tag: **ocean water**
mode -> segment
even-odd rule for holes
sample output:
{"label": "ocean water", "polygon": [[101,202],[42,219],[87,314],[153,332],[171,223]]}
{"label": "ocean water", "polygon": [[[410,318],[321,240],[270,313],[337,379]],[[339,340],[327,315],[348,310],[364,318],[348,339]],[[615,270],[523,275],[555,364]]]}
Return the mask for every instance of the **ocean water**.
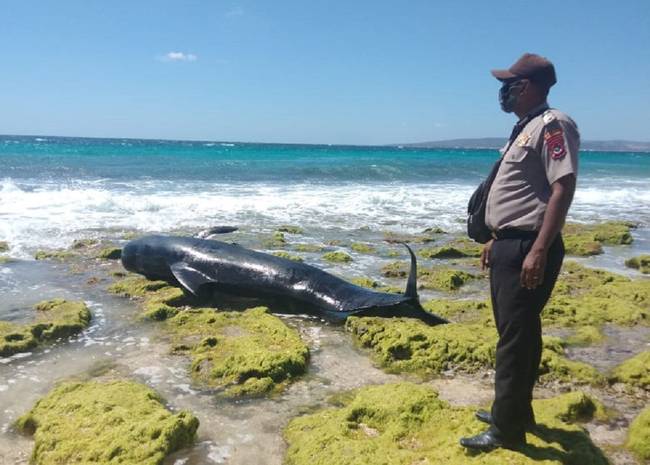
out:
{"label": "ocean water", "polygon": [[[12,257],[29,258],[37,248],[67,247],[75,238],[99,236],[108,231],[131,230],[163,232],[228,224],[264,232],[285,223],[298,224],[313,231],[370,229],[415,232],[434,225],[451,232],[462,232],[467,200],[497,156],[496,150],[403,149],[388,147],[369,147],[250,144],[207,142],[0,136],[0,241],[9,241]],[[580,158],[579,185],[569,219],[580,221],[623,219],[639,222],[641,232],[650,226],[650,153],[582,152]]]}

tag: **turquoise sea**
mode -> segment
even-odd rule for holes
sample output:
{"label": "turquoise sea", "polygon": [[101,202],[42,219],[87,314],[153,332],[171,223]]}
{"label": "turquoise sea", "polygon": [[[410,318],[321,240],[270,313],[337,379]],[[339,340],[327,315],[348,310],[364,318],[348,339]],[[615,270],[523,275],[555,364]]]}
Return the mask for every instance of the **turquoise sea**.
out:
{"label": "turquoise sea", "polygon": [[[100,233],[104,230],[129,229],[161,232],[228,224],[264,230],[288,223],[319,229],[355,230],[361,228],[415,232],[430,226],[438,226],[450,231],[462,231],[466,202],[476,184],[485,176],[498,152],[494,150],[422,149],[350,146],[256,144],[149,140],[0,136],[0,240],[11,243],[11,255],[28,258],[36,248],[66,247],[76,238]],[[650,225],[650,153],[582,152],[580,158],[579,186],[570,216],[574,220],[628,219],[639,223],[642,231]]]}

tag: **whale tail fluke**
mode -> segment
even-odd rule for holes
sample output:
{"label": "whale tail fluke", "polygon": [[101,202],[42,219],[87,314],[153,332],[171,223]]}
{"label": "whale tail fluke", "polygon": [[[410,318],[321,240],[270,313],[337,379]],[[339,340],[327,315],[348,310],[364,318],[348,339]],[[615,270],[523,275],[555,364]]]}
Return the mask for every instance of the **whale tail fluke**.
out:
{"label": "whale tail fluke", "polygon": [[406,288],[404,295],[407,297],[412,298],[418,301],[417,284],[417,262],[415,254],[407,243],[402,243],[407,249],[410,255],[411,261],[410,270]]}

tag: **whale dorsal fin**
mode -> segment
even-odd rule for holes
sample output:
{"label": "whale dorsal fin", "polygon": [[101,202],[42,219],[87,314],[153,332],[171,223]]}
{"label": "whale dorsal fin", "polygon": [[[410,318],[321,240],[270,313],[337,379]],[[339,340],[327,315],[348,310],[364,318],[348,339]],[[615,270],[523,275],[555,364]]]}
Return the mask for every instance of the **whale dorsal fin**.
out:
{"label": "whale dorsal fin", "polygon": [[409,253],[411,258],[411,262],[409,275],[406,288],[404,295],[411,298],[418,299],[417,286],[417,262],[416,257],[414,253],[407,243],[402,243],[407,249]]}
{"label": "whale dorsal fin", "polygon": [[205,284],[217,282],[200,271],[193,268],[182,262],[177,262],[170,266],[171,271],[175,278],[182,286],[196,296],[200,287]]}

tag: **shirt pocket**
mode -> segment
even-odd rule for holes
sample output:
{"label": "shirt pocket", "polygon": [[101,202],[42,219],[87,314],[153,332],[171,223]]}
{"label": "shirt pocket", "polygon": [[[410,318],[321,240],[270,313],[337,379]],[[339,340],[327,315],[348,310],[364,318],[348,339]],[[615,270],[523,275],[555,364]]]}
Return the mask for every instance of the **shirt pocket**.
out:
{"label": "shirt pocket", "polygon": [[528,145],[522,146],[515,146],[510,148],[504,158],[504,161],[508,163],[520,163],[526,160],[526,158],[530,152],[534,151],[533,147]]}

